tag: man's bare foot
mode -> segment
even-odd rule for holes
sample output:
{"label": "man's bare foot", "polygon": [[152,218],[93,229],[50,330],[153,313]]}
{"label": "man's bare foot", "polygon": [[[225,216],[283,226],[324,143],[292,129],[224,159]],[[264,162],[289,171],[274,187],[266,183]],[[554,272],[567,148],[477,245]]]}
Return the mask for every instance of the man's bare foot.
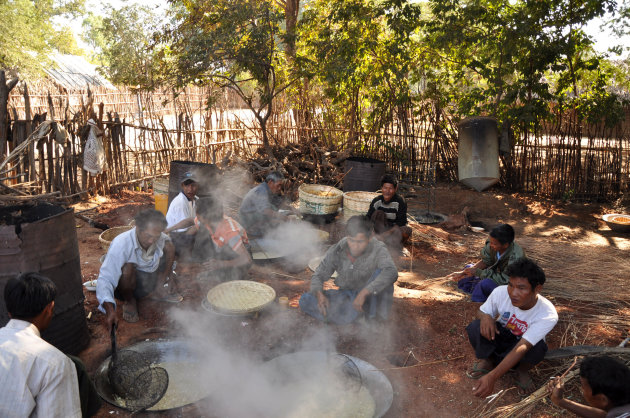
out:
{"label": "man's bare foot", "polygon": [[135,298],[130,301],[125,301],[123,304],[123,313],[122,317],[126,322],[133,323],[138,322],[139,318],[137,308],[137,304]]}

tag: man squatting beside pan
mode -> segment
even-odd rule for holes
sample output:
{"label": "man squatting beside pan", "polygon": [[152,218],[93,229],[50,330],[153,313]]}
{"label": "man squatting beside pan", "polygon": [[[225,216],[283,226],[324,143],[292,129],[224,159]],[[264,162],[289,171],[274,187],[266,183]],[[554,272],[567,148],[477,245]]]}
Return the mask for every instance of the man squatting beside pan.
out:
{"label": "man squatting beside pan", "polygon": [[101,400],[87,374],[85,367],[79,358],[66,355],[41,338],[41,333],[47,329],[53,317],[57,286],[49,279],[37,273],[24,273],[7,281],[4,290],[4,302],[11,319],[0,331],[0,417],[88,417],[94,415],[101,406]]}
{"label": "man squatting beside pan", "polygon": [[[173,289],[169,292],[167,280],[172,269],[175,256],[175,249],[169,237],[164,233],[167,223],[163,213],[153,209],[148,209],[138,213],[135,219],[135,227],[117,236],[112,242],[100,270],[97,282],[96,296],[99,302],[99,311],[106,313],[106,321],[110,329],[117,322],[115,298],[123,300],[123,319],[128,322],[137,322],[139,319],[137,307],[137,300],[149,296],[156,300],[175,303],[182,301],[182,297]],[[170,288],[174,287],[172,281]]]}
{"label": "man squatting beside pan", "polygon": [[508,285],[500,286],[493,290],[486,302],[479,308],[479,318],[468,325],[466,329],[477,358],[480,359],[467,374],[470,378],[479,379],[473,390],[473,394],[482,398],[490,395],[497,380],[511,369],[515,368],[517,373],[515,383],[525,391],[533,390],[533,383],[528,373],[530,369],[543,360],[548,348],[544,338],[554,327],[558,321],[558,314],[551,302],[539,294],[545,282],[545,274],[539,266],[529,259],[522,258],[509,265],[506,272],[509,278]]}
{"label": "man squatting beside pan", "polygon": [[187,258],[192,248],[194,237],[194,232],[193,227],[196,215],[196,207],[198,198],[197,194],[199,187],[199,182],[192,172],[185,172],[181,179],[181,192],[171,201],[166,215],[167,227],[164,232],[169,235],[175,247],[176,255],[179,257]]}
{"label": "man squatting beside pan", "polygon": [[[302,295],[299,302],[300,307],[303,312],[320,320],[340,324],[350,324],[363,313],[370,319],[387,320],[393,301],[393,283],[397,281],[398,273],[396,267],[384,243],[373,238],[373,223],[364,216],[353,216],[348,221],[346,227],[347,236],[329,249],[314,273],[311,280],[310,292]],[[336,270],[339,276],[333,281],[340,289],[323,290],[323,283],[329,279]]]}
{"label": "man squatting beside pan", "polygon": [[287,220],[286,216],[279,213],[279,209],[282,203],[281,188],[284,182],[284,177],[280,171],[273,171],[268,174],[265,181],[252,189],[245,195],[239,209],[239,218],[248,235],[252,238],[259,238],[264,236],[266,232],[273,229],[283,222]]}

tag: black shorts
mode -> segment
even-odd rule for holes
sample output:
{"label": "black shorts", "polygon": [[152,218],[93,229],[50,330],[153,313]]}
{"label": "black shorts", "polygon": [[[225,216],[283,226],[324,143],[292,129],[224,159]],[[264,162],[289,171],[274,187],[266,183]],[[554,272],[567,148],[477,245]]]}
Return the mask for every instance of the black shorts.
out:
{"label": "black shorts", "polygon": [[[166,268],[166,257],[164,254],[160,260],[158,268],[153,272],[147,272],[136,269],[136,287],[134,291],[134,298],[139,299],[146,296],[155,290],[157,285],[160,274],[164,272]],[[114,293],[115,299],[123,300],[122,295],[117,287]]]}

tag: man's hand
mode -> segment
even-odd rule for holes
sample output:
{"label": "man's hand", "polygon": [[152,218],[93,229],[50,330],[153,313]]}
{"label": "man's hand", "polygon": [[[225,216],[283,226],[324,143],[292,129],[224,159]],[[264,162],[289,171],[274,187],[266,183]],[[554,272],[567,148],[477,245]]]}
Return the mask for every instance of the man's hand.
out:
{"label": "man's hand", "polygon": [[363,312],[363,306],[365,302],[367,295],[368,297],[369,291],[366,289],[362,289],[357,295],[354,300],[352,304],[354,309],[358,312]]}
{"label": "man's hand", "polygon": [[558,406],[562,406],[561,403],[564,397],[564,380],[560,377],[556,377],[548,383],[547,387],[550,393],[550,398],[553,403]]}
{"label": "man's hand", "polygon": [[463,273],[463,277],[466,277],[475,276],[476,270],[477,269],[473,266],[471,267],[466,268],[461,272]]}
{"label": "man's hand", "polygon": [[113,326],[118,324],[118,319],[116,313],[115,308],[113,304],[109,302],[104,302],[103,306],[106,312],[106,319],[107,329],[111,332]]}
{"label": "man's hand", "polygon": [[214,271],[218,270],[222,268],[222,264],[220,260],[212,259],[211,259],[201,264],[206,271]]}
{"label": "man's hand", "polygon": [[327,315],[328,309],[330,305],[330,303],[328,299],[324,294],[322,291],[317,291],[316,294],[318,302],[318,307],[320,311],[320,312],[325,318]]}
{"label": "man's hand", "polygon": [[492,377],[490,373],[483,376],[477,381],[477,385],[473,389],[473,395],[484,398],[492,394],[496,380]]}
{"label": "man's hand", "polygon": [[498,332],[496,322],[491,316],[481,312],[480,317],[480,332],[482,336],[489,340],[494,340],[497,333]]}

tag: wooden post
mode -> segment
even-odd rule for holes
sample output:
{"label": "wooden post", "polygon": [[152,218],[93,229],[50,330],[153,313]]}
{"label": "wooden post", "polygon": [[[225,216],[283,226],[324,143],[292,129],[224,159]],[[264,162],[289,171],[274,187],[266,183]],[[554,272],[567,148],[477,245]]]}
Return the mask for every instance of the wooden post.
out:
{"label": "wooden post", "polygon": [[19,79],[17,77],[7,82],[4,70],[0,70],[0,161],[4,160],[6,151],[8,154],[7,147],[8,115],[7,110],[9,93],[16,85]]}

